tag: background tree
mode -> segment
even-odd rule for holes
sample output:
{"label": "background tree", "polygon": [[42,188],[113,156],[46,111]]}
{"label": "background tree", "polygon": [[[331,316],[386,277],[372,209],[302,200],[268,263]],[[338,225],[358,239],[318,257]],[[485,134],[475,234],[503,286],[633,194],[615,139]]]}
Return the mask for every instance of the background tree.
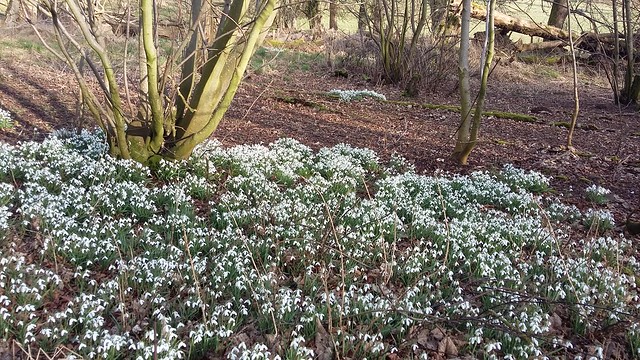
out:
{"label": "background tree", "polygon": [[554,0],[552,5],[547,24],[558,28],[562,29],[569,13],[570,12],[569,5],[567,0]]}
{"label": "background tree", "polygon": [[337,20],[338,10],[338,5],[336,1],[335,0],[331,0],[329,3],[329,29],[334,30],[338,30],[338,24]]}
{"label": "background tree", "polygon": [[309,22],[309,26],[311,30],[314,37],[315,38],[319,37],[322,33],[322,2],[319,0],[307,0],[304,8],[304,12]]}
{"label": "background tree", "polygon": [[[221,6],[194,0],[190,4],[191,19],[186,36],[173,40],[174,46],[167,54],[158,46],[157,15],[154,0],[139,0],[139,63],[138,110],[132,113],[124,105],[123,97],[126,93],[123,88],[120,70],[116,68],[106,41],[102,13],[96,10],[95,1],[68,0],[61,2],[54,0],[42,0],[39,4],[51,18],[54,30],[56,46],[52,46],[44,36],[37,32],[47,48],[71,68],[80,87],[84,104],[97,123],[106,133],[111,155],[125,159],[132,159],[147,164],[162,158],[184,159],[189,156],[196,145],[210,137],[217,127],[228,108],[238,88],[253,52],[264,38],[264,32],[274,20],[276,0],[258,2],[247,0],[230,0]],[[217,20],[215,37],[208,41],[201,36],[204,26],[203,19],[213,14]],[[99,84],[99,90],[94,90],[79,65],[80,60],[85,61]],[[172,81],[177,74],[180,81]]]}
{"label": "background tree", "polygon": [[624,78],[624,85],[620,97],[620,101],[624,104],[634,104],[638,102],[638,98],[640,94],[640,75],[635,74],[635,65],[636,61],[634,44],[635,40],[633,15],[632,14],[631,0],[623,0],[623,10],[622,8],[625,46],[627,63]]}

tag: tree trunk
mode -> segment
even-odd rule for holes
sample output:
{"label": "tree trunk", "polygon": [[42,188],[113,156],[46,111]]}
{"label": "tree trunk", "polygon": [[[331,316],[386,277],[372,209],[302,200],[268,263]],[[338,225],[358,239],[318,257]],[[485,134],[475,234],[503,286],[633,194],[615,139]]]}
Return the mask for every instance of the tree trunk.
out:
{"label": "tree trunk", "polygon": [[638,104],[638,103],[640,96],[640,75],[635,75],[629,93],[629,103]]}
{"label": "tree trunk", "polygon": [[332,30],[338,30],[337,16],[338,8],[338,4],[334,1],[336,0],[333,0],[329,2],[329,28]]}
{"label": "tree trunk", "polygon": [[[94,28],[99,24],[93,24],[93,18],[88,15],[86,4],[71,0],[66,0],[65,4],[69,7],[69,25],[76,25],[73,33],[59,22],[56,1],[52,0],[47,4],[51,16],[57,48],[50,46],[33,23],[32,28],[50,51],[70,67],[82,91],[82,98],[95,121],[105,131],[111,156],[126,159],[132,159],[144,164],[156,163],[160,158],[177,159],[187,159],[196,145],[207,139],[214,132],[228,108],[236,92],[255,49],[263,40],[273,20],[276,0],[268,0],[255,11],[250,8],[254,3],[249,0],[232,0],[230,8],[224,15],[223,24],[213,44],[202,44],[202,38],[194,42],[200,47],[196,51],[207,51],[208,58],[203,67],[196,70],[193,59],[193,44],[182,59],[169,57],[166,66],[172,69],[181,68],[184,72],[180,84],[183,88],[174,92],[181,95],[180,100],[168,101],[163,92],[165,80],[160,68],[160,59],[156,42],[154,0],[140,0],[140,77],[139,88],[140,106],[136,115],[126,112],[121,99],[122,89],[118,81],[117,69],[112,64],[109,53]],[[89,87],[75,57],[83,56],[100,85],[100,94]],[[189,35],[181,47],[187,47],[191,34],[202,30],[203,23],[194,24],[198,14],[193,14]],[[201,0],[194,0],[193,8],[198,13]]]}
{"label": "tree trunk", "polygon": [[623,7],[625,38],[625,46],[627,54],[627,66],[624,81],[623,93],[620,97],[621,102],[624,104],[629,104],[633,102],[632,93],[632,85],[634,81],[634,65],[635,61],[634,56],[634,39],[631,6],[631,0],[623,0]]}
{"label": "tree trunk", "polygon": [[[479,133],[486,93],[488,79],[494,54],[495,34],[494,20],[495,10],[495,4],[497,0],[488,0],[489,4],[489,8],[485,16],[487,19],[486,29],[487,35],[485,44],[483,49],[483,53],[481,65],[481,81],[472,123],[469,118],[465,119],[470,125],[467,139],[459,138],[456,147],[456,151],[459,146],[463,150],[454,152],[460,165],[467,165],[468,158],[478,142]],[[463,28],[462,33],[468,33],[468,29]]]}
{"label": "tree trunk", "polygon": [[2,22],[4,25],[15,24],[18,22],[20,14],[20,1],[18,0],[9,0],[7,6],[4,19]]}
{"label": "tree trunk", "polygon": [[306,13],[309,23],[310,29],[314,38],[318,38],[322,33],[322,23],[321,0],[308,0],[307,5],[307,9]]}
{"label": "tree trunk", "polygon": [[358,18],[358,31],[361,33],[367,30],[367,19],[366,8],[363,2],[359,5]]}
{"label": "tree trunk", "polygon": [[562,29],[564,25],[566,19],[569,14],[569,8],[567,0],[554,0],[553,3],[547,24],[554,27]]}
{"label": "tree trunk", "polygon": [[446,27],[446,17],[448,10],[448,6],[449,4],[447,0],[429,0],[430,16],[431,22],[431,26],[434,33],[442,33]]}
{"label": "tree trunk", "polygon": [[470,38],[469,34],[471,6],[471,0],[463,0],[461,18],[461,31],[459,55],[459,74],[461,105],[461,121],[458,130],[458,134],[453,156],[458,162],[468,142],[471,124],[471,103],[470,86],[469,63],[469,54]]}

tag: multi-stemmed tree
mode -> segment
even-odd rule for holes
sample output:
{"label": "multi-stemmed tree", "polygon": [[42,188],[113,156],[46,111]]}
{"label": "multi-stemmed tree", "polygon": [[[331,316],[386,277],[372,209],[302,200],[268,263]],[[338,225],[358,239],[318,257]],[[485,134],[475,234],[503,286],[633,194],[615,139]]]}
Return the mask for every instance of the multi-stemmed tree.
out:
{"label": "multi-stemmed tree", "polygon": [[[226,0],[222,5],[205,0],[192,0],[187,9],[191,19],[183,22],[183,36],[174,40],[172,50],[164,53],[160,51],[158,37],[158,7],[155,0],[139,0],[138,7],[129,13],[129,4],[125,4],[126,18],[140,21],[124,21],[125,34],[137,33],[139,54],[137,106],[133,110],[126,106],[124,99],[129,93],[126,87],[126,65],[124,75],[114,67],[113,54],[109,52],[103,24],[104,14],[97,9],[95,0],[39,0],[38,7],[51,17],[56,44],[49,44],[45,35],[41,37],[48,49],[68,64],[79,84],[83,104],[105,133],[113,156],[149,164],[161,158],[183,159],[188,157],[196,145],[207,139],[216,129],[232,101],[255,49],[259,46],[274,17],[276,0],[253,1],[245,0]],[[99,85],[99,91],[92,87],[83,69],[83,63],[87,64]],[[163,4],[177,15],[181,3]],[[212,29],[214,35],[207,38],[205,29]],[[125,41],[125,55],[128,49]]]}

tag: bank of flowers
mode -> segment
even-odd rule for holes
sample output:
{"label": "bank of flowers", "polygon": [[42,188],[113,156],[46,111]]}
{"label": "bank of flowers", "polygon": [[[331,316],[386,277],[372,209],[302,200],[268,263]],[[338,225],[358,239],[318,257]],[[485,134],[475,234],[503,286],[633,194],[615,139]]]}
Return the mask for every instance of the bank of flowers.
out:
{"label": "bank of flowers", "polygon": [[638,252],[630,240],[615,232],[615,220],[603,207],[581,211],[552,198],[548,177],[511,166],[464,176],[447,174],[420,175],[400,156],[383,163],[373,151],[344,145],[314,151],[290,138],[270,144],[224,148],[214,141],[201,145],[187,162],[162,162],[151,170],[132,162],[110,159],[100,133],[60,131],[41,143],[0,144],[0,335],[0,339],[28,351],[90,359],[307,358],[338,355],[342,358],[426,358],[437,352],[490,358],[605,357],[611,339],[601,334],[614,332],[617,349],[628,356],[640,356],[639,305],[636,274],[640,271]]}

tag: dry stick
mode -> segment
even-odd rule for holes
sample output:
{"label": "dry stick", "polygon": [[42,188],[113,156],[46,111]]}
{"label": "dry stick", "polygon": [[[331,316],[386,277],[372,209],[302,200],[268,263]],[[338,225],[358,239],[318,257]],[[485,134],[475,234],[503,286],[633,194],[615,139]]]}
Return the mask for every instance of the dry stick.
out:
{"label": "dry stick", "polygon": [[[388,250],[386,246],[384,246],[384,238],[385,237],[381,236],[382,243],[381,246],[383,253],[384,269],[383,267],[384,275],[383,284],[387,285],[391,279],[393,275],[393,265],[395,262],[395,258],[397,239],[397,220],[398,218],[395,209],[393,211],[394,218],[393,237],[393,243],[391,247],[391,264],[389,261],[389,257]],[[363,184],[367,194],[368,199],[372,200],[373,198],[370,192],[365,179],[362,177]],[[382,217],[375,220],[377,220],[378,225],[382,230],[383,226],[381,221]],[[383,293],[385,291],[380,291]]]}
{"label": "dry stick", "polygon": [[[560,244],[560,242],[552,226],[551,220],[545,210],[540,203],[541,202],[536,201],[536,204],[541,213],[547,229],[557,248],[558,253],[561,261],[566,265],[566,257],[563,253]],[[567,279],[576,299],[578,299],[576,287],[572,277],[568,275]]]}
{"label": "dry stick", "polygon": [[[123,279],[122,283],[120,284],[119,282],[119,287],[118,291],[121,304],[122,322],[123,327],[125,327],[127,315],[126,317],[125,297],[123,288],[126,289],[126,284]],[[125,262],[121,251],[119,246],[115,246],[116,249],[119,257],[122,264],[125,264]],[[125,278],[129,275],[127,275],[126,265],[125,268],[124,274]]]}
{"label": "dry stick", "polygon": [[[343,316],[345,297],[345,290],[346,286],[345,282],[346,274],[345,275],[344,249],[339,240],[336,229],[330,209],[327,202],[322,193],[316,190],[316,191],[320,196],[324,204],[334,237],[340,256],[341,265],[340,269],[341,277],[341,290],[341,305],[339,321],[339,328],[342,333],[343,330]],[[339,355],[337,350],[337,346],[334,341],[332,332],[330,331],[329,333],[332,339],[332,344],[333,342],[336,357],[339,359]],[[343,344],[342,348],[344,349],[344,344],[345,338],[343,335]],[[330,304],[329,300],[327,297],[327,304]],[[331,322],[329,322],[330,329],[332,326]],[[329,318],[331,317],[330,310],[329,312]]]}
{"label": "dry stick", "polygon": [[256,103],[264,94],[270,87],[275,80],[275,77],[272,77],[271,81],[269,83],[264,89],[254,100],[251,104],[246,111],[244,115],[241,119],[241,121],[245,120],[245,119],[249,114],[253,107]]}
{"label": "dry stick", "polygon": [[447,241],[445,254],[442,267],[446,268],[447,264],[450,247],[451,238],[450,235],[450,229],[449,224],[448,217],[446,213],[446,206],[444,202],[444,198],[441,191],[440,183],[438,180],[437,185],[438,193],[442,208],[443,219],[447,233]]}
{"label": "dry stick", "polygon": [[[240,231],[240,238],[242,239],[243,245],[246,249],[248,253],[255,271],[260,275],[260,270],[257,265],[253,256],[251,249],[246,241],[246,236],[242,236],[242,234]],[[274,339],[278,337],[278,329],[277,324],[274,313],[273,308],[270,307],[269,311],[274,328],[275,333],[274,335]],[[240,229],[240,227],[235,216],[232,215],[232,219],[237,229]],[[253,293],[257,293],[256,292],[251,282],[248,283],[249,287]],[[230,213],[232,211],[227,204],[227,209]],[[266,269],[263,269],[263,271],[266,275]]]}
{"label": "dry stick", "polygon": [[[574,107],[572,116],[571,121],[571,125],[567,137],[567,147],[569,151],[574,152],[575,150],[572,144],[572,140],[576,125],[580,107],[579,102],[578,86],[577,67],[573,37],[572,33],[571,20],[571,16],[567,16],[567,24],[569,36],[569,44],[571,53],[572,61],[573,85],[573,91]],[[567,4],[570,4],[568,0],[567,0]]]}
{"label": "dry stick", "polygon": [[190,252],[189,240],[184,226],[183,224],[182,228],[184,244],[187,255],[189,258],[192,274],[196,287],[198,293],[198,297],[200,301],[200,306],[203,318],[205,325],[207,322],[206,309],[206,305],[204,301],[202,289],[199,279],[196,273],[193,258]]}

